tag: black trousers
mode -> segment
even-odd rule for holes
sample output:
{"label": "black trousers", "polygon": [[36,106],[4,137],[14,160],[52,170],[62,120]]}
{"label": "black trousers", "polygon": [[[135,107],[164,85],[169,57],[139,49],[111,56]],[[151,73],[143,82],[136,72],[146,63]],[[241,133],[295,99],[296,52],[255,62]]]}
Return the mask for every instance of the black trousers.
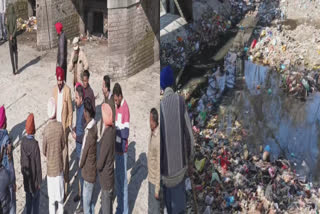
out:
{"label": "black trousers", "polygon": [[18,55],[17,46],[17,42],[16,38],[13,38],[11,42],[11,40],[9,40],[9,44],[10,56],[13,70],[13,74],[14,73],[18,71]]}
{"label": "black trousers", "polygon": [[102,213],[105,214],[112,214],[112,210],[113,206],[112,207],[113,194],[113,190],[105,190],[101,189],[101,203]]}

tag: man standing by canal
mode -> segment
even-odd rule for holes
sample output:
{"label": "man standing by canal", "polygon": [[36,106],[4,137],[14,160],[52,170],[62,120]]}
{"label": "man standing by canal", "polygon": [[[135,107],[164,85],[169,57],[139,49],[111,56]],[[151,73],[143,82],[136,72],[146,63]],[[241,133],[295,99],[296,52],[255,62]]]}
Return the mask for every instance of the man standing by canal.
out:
{"label": "man standing by canal", "polygon": [[57,58],[57,62],[56,66],[59,67],[60,67],[65,71],[64,74],[64,80],[67,82],[67,44],[67,40],[65,34],[63,30],[63,25],[59,22],[58,21],[55,25],[56,31],[58,35],[58,49]]}
{"label": "man standing by canal", "polygon": [[16,35],[17,31],[16,22],[16,15],[15,10],[13,4],[10,3],[8,7],[6,15],[7,25],[7,30],[9,38],[9,48],[11,61],[14,75],[18,72],[18,53]]}
{"label": "man standing by canal", "polygon": [[63,162],[64,176],[65,188],[64,186],[65,194],[65,198],[68,192],[69,178],[69,164],[68,145],[68,141],[69,129],[72,125],[73,111],[72,106],[71,95],[71,91],[64,81],[65,73],[63,69],[61,67],[57,67],[56,69],[57,85],[54,89],[53,94],[54,100],[55,98],[56,108],[56,117],[57,121],[62,123],[63,129],[64,130],[65,146],[63,152]]}
{"label": "man standing by canal", "polygon": [[161,131],[160,156],[160,165],[161,177],[163,182],[164,202],[167,208],[168,214],[179,214],[185,212],[186,204],[186,198],[184,180],[185,175],[187,171],[189,162],[191,162],[193,154],[193,135],[189,117],[184,100],[182,97],[175,93],[171,87],[174,82],[173,71],[170,69],[164,69],[160,74],[160,85],[164,92],[164,96],[160,104],[160,127]]}
{"label": "man standing by canal", "polygon": [[129,129],[130,115],[128,106],[126,101],[124,100],[121,87],[119,83],[114,84],[113,92],[114,100],[116,107],[116,117],[115,121],[116,131],[116,141],[115,150],[116,154],[115,159],[116,188],[117,192],[117,200],[118,206],[116,210],[116,214],[128,214],[128,194],[127,171],[127,155],[128,145]]}

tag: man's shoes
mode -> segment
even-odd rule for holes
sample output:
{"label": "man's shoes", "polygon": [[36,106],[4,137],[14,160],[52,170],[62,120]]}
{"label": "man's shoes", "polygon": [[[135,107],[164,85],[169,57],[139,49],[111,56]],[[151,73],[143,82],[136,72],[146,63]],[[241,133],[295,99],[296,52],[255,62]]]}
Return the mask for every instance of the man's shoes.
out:
{"label": "man's shoes", "polygon": [[74,200],[75,203],[79,201],[80,201],[81,197],[78,195],[76,195],[73,200]]}

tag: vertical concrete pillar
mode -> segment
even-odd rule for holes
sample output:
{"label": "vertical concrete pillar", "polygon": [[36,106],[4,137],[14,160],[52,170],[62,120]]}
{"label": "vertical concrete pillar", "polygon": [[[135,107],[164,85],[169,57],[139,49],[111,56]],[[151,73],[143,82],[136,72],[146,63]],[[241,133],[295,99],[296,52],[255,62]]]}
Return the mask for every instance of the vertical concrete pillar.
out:
{"label": "vertical concrete pillar", "polygon": [[169,0],[169,4],[170,10],[169,12],[173,14],[175,14],[175,4],[174,0]]}
{"label": "vertical concrete pillar", "polygon": [[161,6],[160,4],[160,11],[161,9],[160,13],[167,13],[167,0],[161,0],[160,2]]}
{"label": "vertical concrete pillar", "polygon": [[80,12],[79,21],[79,33],[83,35],[85,35],[85,19],[84,4],[84,0],[79,0],[79,14]]}
{"label": "vertical concrete pillar", "polygon": [[89,34],[92,34],[93,33],[94,21],[94,13],[91,11],[89,11],[87,15],[88,16],[87,18],[88,30]]}

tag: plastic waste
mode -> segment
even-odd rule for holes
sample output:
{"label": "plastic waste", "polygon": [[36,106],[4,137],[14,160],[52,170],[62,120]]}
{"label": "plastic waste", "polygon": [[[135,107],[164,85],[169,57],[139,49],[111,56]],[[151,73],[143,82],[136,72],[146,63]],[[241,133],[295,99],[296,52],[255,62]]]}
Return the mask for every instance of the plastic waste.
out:
{"label": "plastic waste", "polygon": [[220,183],[221,183],[221,181],[219,175],[215,172],[213,172],[212,175],[210,183],[211,186],[213,182],[216,181]]}
{"label": "plastic waste", "polygon": [[206,160],[206,158],[201,159],[200,162],[197,158],[195,162],[195,166],[197,170],[197,171],[202,172],[202,171],[204,168]]}
{"label": "plastic waste", "polygon": [[207,206],[203,214],[211,214],[211,210],[210,206]]}
{"label": "plastic waste", "polygon": [[273,167],[269,167],[268,171],[271,178],[274,178],[276,173],[276,169]]}
{"label": "plastic waste", "polygon": [[257,41],[258,40],[254,39],[251,44],[251,49],[254,49],[257,43]]}
{"label": "plastic waste", "polygon": [[225,199],[227,203],[227,207],[228,207],[234,204],[235,198],[234,200],[234,196],[228,196],[230,197],[226,197]]}
{"label": "plastic waste", "polygon": [[272,93],[272,89],[269,88],[268,90],[268,94],[271,95]]}
{"label": "plastic waste", "polygon": [[212,196],[207,195],[205,199],[205,203],[208,205],[211,205],[213,203],[214,197]]}
{"label": "plastic waste", "polygon": [[265,161],[269,160],[270,156],[270,153],[271,149],[269,145],[266,145],[264,149],[263,156],[263,160]]}
{"label": "plastic waste", "polygon": [[186,191],[192,190],[191,182],[190,178],[187,178],[185,181],[185,187]]}

